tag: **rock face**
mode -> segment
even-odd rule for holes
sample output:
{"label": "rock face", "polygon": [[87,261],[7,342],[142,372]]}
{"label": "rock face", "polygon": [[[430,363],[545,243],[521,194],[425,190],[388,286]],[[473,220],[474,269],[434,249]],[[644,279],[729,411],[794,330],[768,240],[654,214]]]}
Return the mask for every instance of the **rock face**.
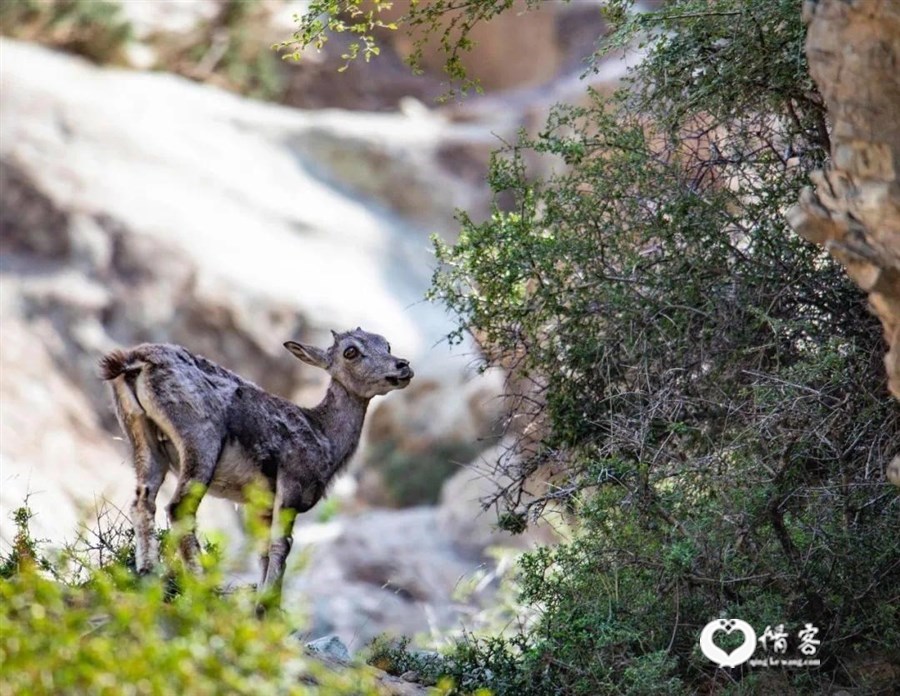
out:
{"label": "rock face", "polygon": [[429,507],[419,507],[395,511],[377,510],[341,519],[326,526],[300,528],[295,535],[296,554],[306,560],[301,569],[285,577],[285,606],[303,609],[310,617],[310,636],[335,634],[355,653],[382,632],[411,635],[432,628],[445,629],[456,625],[469,609],[466,605],[448,602],[456,587],[478,569],[481,561],[460,554],[438,527],[436,509]]}
{"label": "rock face", "polygon": [[853,280],[869,293],[870,306],[882,321],[889,348],[885,361],[892,393],[900,399],[900,177],[900,82],[897,78],[897,67],[900,63],[900,5],[890,0],[871,0],[847,3],[839,0],[823,0],[804,4],[808,27],[807,52],[811,73],[825,99],[833,127],[831,149],[833,158],[829,169],[816,175],[816,189],[804,191],[799,207],[793,211],[792,224],[802,236],[824,246],[844,264]]}
{"label": "rock face", "polygon": [[[885,362],[890,390],[900,400],[900,176],[900,82],[896,76],[900,59],[900,6],[892,0],[862,0],[855,2],[823,0],[803,4],[808,26],[807,51],[811,73],[825,99],[832,124],[831,167],[813,177],[817,188],[804,190],[799,205],[791,212],[791,224],[804,237],[823,246],[844,265],[851,278],[869,294],[870,307],[880,317],[888,347]],[[888,479],[900,487],[900,457],[887,466]]]}
{"label": "rock face", "polygon": [[331,661],[341,664],[349,663],[350,659],[350,655],[347,647],[337,636],[332,635],[323,637],[307,643],[306,648],[313,654],[321,656],[325,659]]}

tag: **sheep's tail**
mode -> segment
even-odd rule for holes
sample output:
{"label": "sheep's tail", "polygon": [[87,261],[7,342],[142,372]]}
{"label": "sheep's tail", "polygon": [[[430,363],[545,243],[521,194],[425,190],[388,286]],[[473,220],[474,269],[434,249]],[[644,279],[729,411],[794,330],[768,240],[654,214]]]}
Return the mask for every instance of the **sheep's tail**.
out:
{"label": "sheep's tail", "polygon": [[102,357],[99,362],[100,378],[107,381],[112,380],[123,374],[130,369],[134,369],[133,360],[131,354],[120,349],[116,349]]}

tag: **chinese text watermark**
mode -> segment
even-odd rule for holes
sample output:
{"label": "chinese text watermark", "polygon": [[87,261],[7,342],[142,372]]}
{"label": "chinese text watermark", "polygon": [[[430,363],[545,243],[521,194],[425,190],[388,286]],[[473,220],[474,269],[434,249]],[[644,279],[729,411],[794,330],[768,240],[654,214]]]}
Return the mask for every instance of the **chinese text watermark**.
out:
{"label": "chinese text watermark", "polygon": [[[738,619],[717,619],[707,624],[701,631],[699,642],[701,650],[708,659],[722,667],[735,667],[748,662],[751,667],[815,667],[820,665],[820,660],[816,657],[821,641],[817,637],[819,629],[809,622],[793,636],[785,629],[784,624],[768,625],[758,637],[756,631],[745,621]],[[740,645],[728,652],[714,642],[720,632],[726,636],[736,632],[743,639]],[[789,649],[799,652],[803,656],[795,657]],[[754,657],[758,650],[762,649],[762,657]]]}

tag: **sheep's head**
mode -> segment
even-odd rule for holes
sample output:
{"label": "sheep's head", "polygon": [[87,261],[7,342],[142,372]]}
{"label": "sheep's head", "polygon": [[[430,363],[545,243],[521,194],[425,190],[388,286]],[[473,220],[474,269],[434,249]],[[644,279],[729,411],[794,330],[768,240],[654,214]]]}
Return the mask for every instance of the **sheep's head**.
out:
{"label": "sheep's head", "polygon": [[338,334],[333,331],[334,343],[327,350],[291,341],[284,343],[285,347],[300,360],[324,369],[350,392],[367,399],[406,387],[414,376],[408,361],[391,355],[391,346],[384,337],[364,331],[358,327],[354,330]]}

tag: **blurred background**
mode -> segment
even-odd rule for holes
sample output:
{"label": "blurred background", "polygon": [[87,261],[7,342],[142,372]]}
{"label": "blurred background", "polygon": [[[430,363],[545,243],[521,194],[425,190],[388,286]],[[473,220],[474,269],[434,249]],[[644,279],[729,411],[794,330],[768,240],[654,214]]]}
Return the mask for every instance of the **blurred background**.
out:
{"label": "blurred background", "polygon": [[[487,604],[496,584],[498,547],[520,548],[554,536],[547,528],[514,538],[496,529],[493,511],[482,513],[479,501],[491,484],[479,474],[479,464],[497,457],[503,374],[478,374],[479,354],[469,343],[451,349],[444,337],[453,327],[441,306],[423,301],[435,265],[429,235],[453,241],[455,208],[486,216],[491,198],[485,179],[490,152],[521,129],[536,130],[554,102],[582,99],[584,62],[604,28],[596,2],[547,3],[535,12],[510,11],[477,29],[466,66],[483,84],[484,93],[444,102],[443,57],[425,47],[422,75],[413,75],[403,61],[413,48],[408,36],[385,34],[379,59],[340,71],[347,46],[339,34],[321,52],[307,51],[299,62],[282,60],[271,46],[290,37],[307,3],[282,0],[6,0],[0,6],[0,230],[0,313],[0,543],[8,549],[15,531],[9,515],[26,500],[35,514],[32,531],[56,546],[74,538],[80,524],[128,510],[134,480],[105,387],[96,376],[96,359],[111,348],[147,341],[177,342],[302,405],[312,405],[324,394],[326,376],[298,362],[280,347],[287,338],[327,345],[330,331],[360,326],[387,336],[397,354],[410,358],[418,376],[409,388],[372,402],[361,449],[330,495],[299,522],[285,601],[308,611],[312,634],[336,633],[354,649],[384,630],[413,634],[454,626]],[[224,533],[237,581],[253,579],[242,551],[241,518],[230,503],[208,497],[201,508],[200,531]],[[587,78],[599,88],[616,85],[626,63],[614,59]]]}

